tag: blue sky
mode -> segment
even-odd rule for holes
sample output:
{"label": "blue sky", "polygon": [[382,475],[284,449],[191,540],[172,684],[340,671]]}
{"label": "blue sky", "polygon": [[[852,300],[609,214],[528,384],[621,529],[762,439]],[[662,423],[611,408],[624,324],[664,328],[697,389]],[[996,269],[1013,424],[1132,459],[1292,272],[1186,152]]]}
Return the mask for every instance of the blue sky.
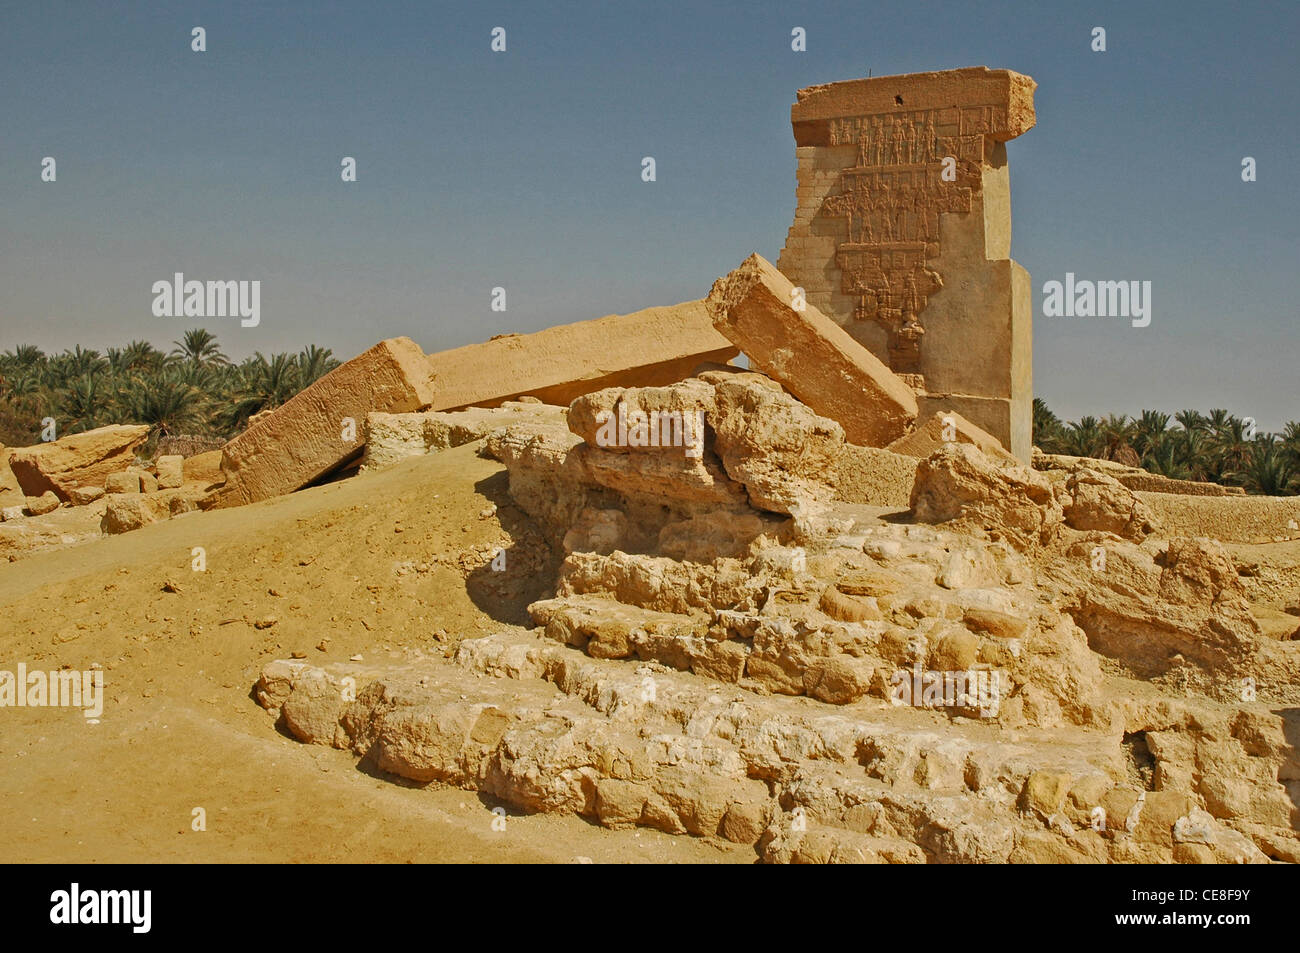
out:
{"label": "blue sky", "polygon": [[[788,111],[798,87],[855,77],[979,65],[1015,69],[1036,78],[1038,126],[1010,144],[1014,257],[1030,271],[1035,289],[1035,391],[1063,416],[1224,406],[1270,430],[1300,415],[1294,382],[1300,319],[1292,285],[1300,258],[1300,194],[1292,167],[1300,148],[1295,52],[1300,45],[1300,5],[1289,3],[734,3],[483,3],[5,3],[0,9],[0,348],[118,345],[139,337],[166,346],[195,321],[152,316],[150,285],[181,270],[191,277],[262,280],[262,324],[207,320],[232,358],[320,343],[346,358],[384,337],[407,334],[430,351],[595,316],[695,298],[754,250],[775,261],[794,212],[795,158]],[[1082,278],[1151,280],[1152,325],[1137,330],[1121,319],[1043,318],[1041,285],[1070,271]],[[358,182],[340,182],[342,156],[358,159]],[[507,53],[489,51],[492,27],[507,28]],[[208,52],[190,51],[191,27],[206,27]],[[40,182],[40,160],[56,157],[58,182]],[[640,158],[656,157],[658,181],[641,182]],[[790,51],[792,27],[807,29],[808,52]],[[492,287],[507,288],[508,311],[489,309]],[[1255,156],[1259,181],[1242,183],[1240,162]],[[1090,50],[1092,27],[1107,28],[1107,52]]]}

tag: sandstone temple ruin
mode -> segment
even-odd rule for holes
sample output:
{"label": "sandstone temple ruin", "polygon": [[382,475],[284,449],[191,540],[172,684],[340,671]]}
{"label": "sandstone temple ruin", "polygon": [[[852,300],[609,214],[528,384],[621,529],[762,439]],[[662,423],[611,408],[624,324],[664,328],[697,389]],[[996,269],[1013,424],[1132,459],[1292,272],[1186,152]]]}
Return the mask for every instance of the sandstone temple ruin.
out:
{"label": "sandstone temple ruin", "polygon": [[1021,461],[1029,460],[1032,395],[1031,289],[1027,272],[1010,259],[1010,200],[1005,144],[1034,125],[1033,79],[1011,71],[978,68],[840,82],[801,90],[791,111],[798,161],[797,211],[777,267],[807,294],[808,301],[836,321],[918,391],[923,416],[938,410],[954,410],[995,436]]}
{"label": "sandstone temple ruin", "polygon": [[[262,647],[255,700],[295,739],[350,751],[385,775],[479,791],[523,811],[579,814],[611,829],[642,827],[744,845],[765,862],[980,863],[1300,863],[1300,497],[1247,496],[1098,459],[1044,454],[1032,447],[1029,275],[1011,260],[1006,142],[1034,125],[1031,78],[982,68],[841,82],[802,90],[791,112],[798,157],[797,210],[778,267],[753,253],[693,301],[582,321],[431,354],[404,336],[380,342],[256,419],[218,451],[140,459],[148,427],[108,427],[0,455],[0,557],[134,529],[171,564],[106,570],[85,592],[114,593],[103,605],[184,606],[182,592],[210,585],[206,605],[149,622],[206,661],[220,629],[235,672]],[[51,600],[34,587],[18,624],[46,644]],[[654,420],[703,420],[691,444],[645,437]],[[205,573],[177,572],[197,540],[212,550]],[[211,535],[222,519],[257,531]]]}

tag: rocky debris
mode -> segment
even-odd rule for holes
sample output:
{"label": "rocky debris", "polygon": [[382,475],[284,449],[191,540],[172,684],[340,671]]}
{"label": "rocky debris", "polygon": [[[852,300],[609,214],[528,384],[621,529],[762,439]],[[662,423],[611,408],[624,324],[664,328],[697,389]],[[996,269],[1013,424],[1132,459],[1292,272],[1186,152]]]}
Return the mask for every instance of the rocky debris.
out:
{"label": "rocky debris", "polygon": [[125,469],[134,462],[136,450],[146,442],[150,428],[146,425],[113,425],[63,437],[55,441],[12,451],[8,461],[14,477],[28,497],[37,497],[48,491],[54,492],[61,501],[69,501],[72,488],[83,485],[102,486],[109,475]]}
{"label": "rocky debris", "polygon": [[183,482],[202,485],[206,487],[224,482],[225,476],[221,468],[222,451],[217,450],[197,454],[191,457],[184,458],[182,465]]}
{"label": "rocky debris", "polygon": [[1239,678],[1252,675],[1262,683],[1268,672],[1258,654],[1263,637],[1230,557],[1218,541],[1182,537],[1160,544],[1139,546],[1109,536],[1069,543],[1041,567],[1040,586],[1059,592],[1058,601],[1087,634],[1092,650],[1122,661],[1143,679],[1169,674],[1194,682],[1198,689],[1212,695],[1228,698],[1240,696]]}
{"label": "rocky debris", "polygon": [[147,494],[138,493],[110,494],[106,497],[106,505],[100,521],[100,531],[112,535],[133,531],[155,522],[163,521],[198,509],[207,498],[206,492],[196,485],[190,485],[175,489],[160,490]]}
{"label": "rocky debris", "polygon": [[1019,465],[1020,461],[1007,451],[997,439],[954,411],[940,411],[932,415],[910,433],[892,442],[886,449],[898,454],[924,459],[950,442],[974,445],[991,461],[998,465]]}
{"label": "rocky debris", "polygon": [[1135,467],[1112,461],[1095,458],[1043,453],[1039,448],[1034,448],[1032,462],[1033,468],[1051,473],[1069,474],[1082,469],[1097,471],[1115,479],[1130,490],[1192,496],[1203,496],[1216,497],[1241,495],[1241,489],[1207,482],[1173,479]]}
{"label": "rocky debris", "polygon": [[150,523],[156,522],[158,518],[152,505],[139,494],[114,494],[110,496],[101,523],[101,530],[107,534],[118,534],[138,529]]}
{"label": "rocky debris", "polygon": [[0,508],[15,505],[23,505],[26,498],[9,465],[9,458],[11,450],[0,444]]}
{"label": "rocky debris", "polygon": [[362,471],[386,468],[406,458],[447,449],[482,439],[495,430],[508,425],[527,421],[564,423],[564,408],[535,402],[508,401],[497,408],[471,408],[461,411],[429,411],[398,414],[376,412],[366,415],[366,445],[362,460]]}
{"label": "rocky debris", "polygon": [[836,422],[818,417],[768,379],[756,374],[706,371],[699,376],[667,387],[607,389],[578,398],[569,410],[567,434],[552,421],[511,426],[488,437],[486,452],[505,463],[510,473],[511,493],[523,508],[563,539],[575,525],[582,533],[594,517],[581,515],[588,510],[617,510],[623,513],[616,544],[642,550],[655,547],[667,523],[715,514],[726,520],[744,519],[755,508],[774,513],[813,512],[834,497],[833,472],[844,435]]}
{"label": "rocky debris", "polygon": [[184,458],[178,454],[159,456],[156,462],[157,480],[157,486],[161,489],[170,489],[179,488],[184,482]]}
{"label": "rocky debris", "polygon": [[104,496],[106,492],[105,488],[92,486],[77,486],[69,489],[69,502],[75,506],[84,506],[94,502]]}
{"label": "rocky debris", "polygon": [[137,494],[142,492],[139,471],[135,469],[129,469],[107,475],[104,486],[105,492],[110,495],[127,494]]}
{"label": "rocky debris", "polygon": [[997,538],[1004,538],[1018,549],[1024,550],[1048,543],[1054,538],[1063,520],[1063,507],[1049,480],[1035,471],[1019,465],[997,466],[972,444],[946,444],[919,465],[909,504],[918,522],[943,525],[955,529],[982,530]]}
{"label": "rocky debris", "polygon": [[0,508],[0,521],[6,522],[20,520],[28,515],[26,502],[22,504]]}
{"label": "rocky debris", "polygon": [[1158,529],[1151,510],[1125,486],[1106,474],[1097,471],[1082,469],[1071,474],[1065,484],[1070,500],[1063,513],[1067,526],[1084,531],[1094,530],[1113,534],[1129,540],[1140,541]]}
{"label": "rocky debris", "polygon": [[870,446],[883,446],[905,434],[919,413],[915,392],[842,328],[810,304],[796,311],[797,298],[793,284],[767,261],[755,253],[730,274],[716,281],[706,301],[716,327],[748,356],[752,366],[773,378],[814,412],[840,423],[849,442]]}
{"label": "rocky debris", "polygon": [[821,417],[759,375],[735,375],[706,372],[700,378],[716,387],[716,408],[711,421],[715,435],[714,448],[730,478],[745,485],[751,506],[766,511],[786,514],[817,509],[835,496],[827,475],[833,474],[844,440],[844,431],[838,422]]}
{"label": "rocky debris", "polygon": [[57,509],[61,504],[58,496],[52,491],[47,491],[40,496],[33,498],[28,498],[26,505],[27,512],[34,516],[44,515]]}
{"label": "rocky debris", "polygon": [[402,412],[422,409],[432,404],[436,392],[423,351],[408,338],[393,338],[378,344],[336,368],[225,445],[221,464],[227,479],[215,503],[219,506],[244,505],[299,489],[360,454],[366,415],[373,411]]}
{"label": "rocky debris", "polygon": [[670,384],[688,376],[699,363],[709,361],[724,363],[737,355],[737,349],[714,329],[703,303],[694,301],[553,327],[533,333],[501,335],[484,342],[430,355],[426,360],[436,380],[432,410],[452,410],[474,406],[493,406],[526,394],[552,405],[567,405],[583,394],[609,387],[637,387]]}
{"label": "rocky debris", "polygon": [[[718,685],[711,678],[579,653],[565,643],[520,632],[461,641],[452,664],[426,658],[375,672],[276,660],[265,668],[256,688],[257,699],[303,741],[350,749],[378,769],[421,783],[436,781],[485,792],[528,812],[563,811],[590,817],[607,827],[639,826],[754,845],[766,862],[982,863],[1017,862],[1266,862],[1258,840],[1284,852],[1287,824],[1266,808],[1258,821],[1212,810],[1198,787],[1151,791],[1128,782],[1128,758],[1117,735],[1098,733],[1069,737],[1036,728],[1011,739],[961,721],[940,723],[927,711],[860,702],[853,715]],[[1286,805],[1285,788],[1275,779],[1287,752],[1281,719],[1260,708],[1247,714],[1187,703],[1161,709],[1171,740],[1190,729],[1199,745],[1224,737],[1223,757],[1242,758],[1248,748],[1262,758],[1253,780],[1263,804]],[[1129,718],[1155,717],[1133,705]]]}

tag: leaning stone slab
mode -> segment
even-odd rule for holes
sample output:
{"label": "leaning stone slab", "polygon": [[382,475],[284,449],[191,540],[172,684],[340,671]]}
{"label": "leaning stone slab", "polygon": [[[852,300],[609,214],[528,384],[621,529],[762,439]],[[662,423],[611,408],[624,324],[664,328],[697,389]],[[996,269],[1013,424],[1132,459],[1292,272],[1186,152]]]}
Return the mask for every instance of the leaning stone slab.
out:
{"label": "leaning stone slab", "polygon": [[220,506],[242,505],[298,490],[356,456],[362,451],[366,415],[374,411],[403,412],[426,408],[435,397],[430,368],[421,349],[407,337],[385,340],[335,369],[225,445],[221,465],[228,479],[215,505]]}
{"label": "leaning stone slab", "polygon": [[887,449],[895,453],[925,459],[948,443],[961,443],[975,445],[991,460],[997,463],[1018,465],[1019,461],[1005,449],[999,440],[954,411],[938,411],[913,431],[890,444]]}
{"label": "leaning stone slab", "polygon": [[9,461],[14,477],[27,497],[38,497],[47,491],[53,491],[61,501],[68,501],[73,488],[83,485],[101,486],[109,474],[124,470],[134,462],[135,452],[147,439],[149,431],[148,425],[113,425],[63,437],[56,441],[14,450]]}
{"label": "leaning stone slab", "polygon": [[919,411],[914,391],[842,328],[811,305],[796,311],[797,291],[790,281],[759,255],[751,255],[739,268],[716,282],[706,301],[716,327],[749,357],[751,364],[782,384],[792,394],[819,415],[838,421],[849,443],[880,447],[904,435]]}
{"label": "leaning stone slab", "polygon": [[733,344],[715,330],[702,301],[693,301],[549,328],[535,333],[503,335],[484,342],[430,355],[427,360],[435,376],[435,395],[430,409],[441,411],[477,406],[494,406],[510,399],[531,395],[548,404],[567,405],[580,396],[603,388],[666,385],[686,378],[703,362],[725,363],[738,354]]}

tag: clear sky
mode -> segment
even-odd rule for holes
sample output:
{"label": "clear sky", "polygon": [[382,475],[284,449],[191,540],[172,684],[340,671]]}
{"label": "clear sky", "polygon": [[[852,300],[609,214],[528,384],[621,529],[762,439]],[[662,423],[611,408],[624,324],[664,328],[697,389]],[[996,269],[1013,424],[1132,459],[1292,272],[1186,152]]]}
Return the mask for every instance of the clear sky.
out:
{"label": "clear sky", "polygon": [[[384,337],[407,334],[429,351],[596,316],[696,298],[754,250],[775,262],[794,212],[795,158],[788,111],[798,87],[865,76],[986,65],[1035,77],[1038,126],[1008,145],[1013,201],[1013,256],[1029,270],[1035,290],[1035,390],[1062,416],[1224,406],[1270,430],[1300,415],[1295,382],[1300,322],[1294,286],[1300,261],[1300,85],[1296,77],[1300,3],[1111,2],[600,3],[270,2],[69,3],[1,1],[0,34],[0,346],[107,347],[141,337],[165,347],[197,322],[212,329],[232,358],[319,343],[345,359]],[[153,317],[151,285],[179,271],[194,279],[261,279],[261,325]],[[1151,280],[1152,324],[1134,329],[1123,319],[1043,317],[1042,284],[1072,271],[1080,278]],[[357,158],[358,182],[341,182],[341,157]],[[1241,157],[1257,159],[1258,182],[1241,182]],[[656,157],[657,182],[641,182],[641,157]],[[40,181],[42,157],[57,158],[57,182]],[[807,53],[790,50],[792,27],[807,29]],[[507,288],[507,312],[490,310],[492,287]],[[207,52],[190,50],[192,27],[207,29]],[[1090,50],[1092,27],[1107,29],[1107,52]],[[489,50],[494,26],[506,28],[507,52]]]}

